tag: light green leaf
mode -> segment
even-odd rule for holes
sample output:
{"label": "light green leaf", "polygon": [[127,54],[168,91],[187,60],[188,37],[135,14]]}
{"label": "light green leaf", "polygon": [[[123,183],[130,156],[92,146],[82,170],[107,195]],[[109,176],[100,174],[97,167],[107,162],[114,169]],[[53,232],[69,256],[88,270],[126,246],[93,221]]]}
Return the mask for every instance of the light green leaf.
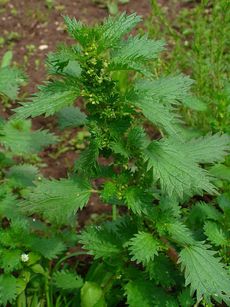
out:
{"label": "light green leaf", "polygon": [[55,81],[51,82],[47,82],[47,84],[39,87],[38,88],[40,91],[32,97],[31,102],[25,102],[20,104],[23,105],[19,107],[14,110],[16,112],[15,117],[17,118],[24,119],[30,117],[35,117],[44,114],[45,116],[49,116],[54,114],[63,108],[75,102],[76,98],[80,95],[80,91],[78,86],[76,82]]}
{"label": "light green leaf", "polygon": [[167,225],[167,229],[172,239],[178,243],[182,245],[191,245],[196,243],[191,232],[185,225],[178,221],[173,222],[175,223],[169,224]]}
{"label": "light green leaf", "polygon": [[153,141],[147,148],[144,153],[144,157],[148,164],[148,169],[152,169],[153,175],[155,179],[160,181],[161,187],[163,192],[169,195],[176,195],[183,199],[183,195],[187,195],[202,194],[202,191],[205,191],[211,194],[216,193],[215,188],[210,181],[211,178],[208,173],[192,160],[188,158],[186,152],[179,150],[171,143],[166,140],[160,141]]}
{"label": "light green leaf", "polygon": [[105,20],[104,24],[100,27],[101,33],[101,37],[99,41],[98,40],[99,48],[100,48],[104,50],[110,47],[116,46],[116,45],[120,38],[124,36],[126,34],[133,28],[141,21],[141,17],[136,15],[136,14],[127,15],[124,13],[121,14],[115,17],[110,17]]}
{"label": "light green leaf", "polygon": [[112,232],[102,226],[94,226],[86,228],[81,234],[80,241],[80,242],[88,252],[88,254],[93,255],[96,259],[98,258],[102,258],[107,259],[111,257],[115,257],[119,255],[121,251],[121,247],[119,243],[120,243],[116,238]]}
{"label": "light green leaf", "polygon": [[161,244],[159,240],[155,238],[152,234],[146,232],[142,232],[140,231],[127,243],[130,253],[131,257],[132,256],[131,260],[136,262],[138,263],[142,263],[145,265],[155,258],[155,256],[158,255],[158,252],[161,246]]}
{"label": "light green leaf", "polygon": [[3,56],[1,63],[1,68],[5,67],[10,66],[13,56],[13,52],[10,50],[6,52],[5,53]]}
{"label": "light green leaf", "polygon": [[55,258],[66,250],[66,246],[64,244],[59,238],[55,237],[45,237],[31,236],[28,240],[27,244],[30,249],[37,253],[50,260]]}
{"label": "light green leaf", "polygon": [[6,306],[8,302],[9,303],[12,304],[16,298],[17,292],[17,280],[14,276],[10,275],[9,275],[4,274],[0,275],[0,304],[3,304],[1,305]]}
{"label": "light green leaf", "polygon": [[84,285],[81,290],[81,307],[106,307],[107,305],[105,301],[103,292],[100,286],[97,284],[93,282],[86,281]]}
{"label": "light green leaf", "polygon": [[35,131],[31,131],[31,122],[22,120],[8,120],[0,129],[0,143],[5,147],[13,152],[13,154],[18,155],[38,152],[43,148],[51,144],[56,143],[57,137],[50,133],[45,130],[39,131],[40,130]]}
{"label": "light green leaf", "polygon": [[82,287],[83,286],[83,282],[82,278],[75,274],[74,273],[62,270],[63,271],[58,271],[54,273],[53,280],[55,286],[61,289],[68,290],[78,289]]}
{"label": "light green leaf", "polygon": [[208,163],[219,162],[223,161],[225,157],[230,149],[230,137],[226,134],[220,134],[218,133],[213,135],[207,135],[203,137],[192,139],[190,141],[183,144],[175,144],[175,146],[182,150],[186,153],[188,158],[196,162],[201,163]]}
{"label": "light green leaf", "polygon": [[227,166],[223,164],[217,164],[213,166],[209,169],[209,171],[210,173],[217,178],[228,181],[229,183],[230,181],[230,167]]}
{"label": "light green leaf", "polygon": [[33,185],[33,181],[37,178],[38,174],[38,170],[36,166],[28,164],[22,164],[20,165],[15,165],[10,168],[6,175],[13,183],[14,185],[25,186],[29,186]]}
{"label": "light green leaf", "polygon": [[22,252],[19,250],[5,250],[3,249],[1,253],[0,264],[1,268],[4,269],[4,273],[9,273],[13,272],[13,271],[21,268],[21,259],[20,257]]}
{"label": "light green leaf", "polygon": [[63,109],[57,113],[58,120],[58,124],[60,128],[60,129],[71,128],[79,127],[80,126],[86,124],[87,120],[87,117],[85,113],[81,112],[79,108],[77,107],[70,106]]}
{"label": "light green leaf", "polygon": [[186,286],[190,284],[192,293],[196,291],[197,300],[200,300],[203,296],[209,303],[211,298],[212,298],[218,302],[224,301],[227,305],[230,304],[230,281],[229,276],[223,265],[218,258],[214,257],[215,252],[209,250],[204,247],[206,246],[190,246],[184,248],[180,253],[180,257],[179,261],[182,265],[182,269],[186,271],[185,272]]}
{"label": "light green leaf", "polygon": [[14,100],[17,98],[18,94],[19,88],[25,81],[25,77],[24,75],[19,69],[15,68],[11,68],[7,66],[5,67],[0,68],[0,94],[2,94],[8,97],[12,100]]}
{"label": "light green leaf", "polygon": [[194,96],[187,96],[182,99],[183,104],[187,107],[188,107],[193,110],[203,112],[207,110],[207,104],[206,104],[201,100],[198,98]]}
{"label": "light green leaf", "polygon": [[145,62],[145,61],[157,58],[158,54],[164,49],[164,42],[162,41],[155,41],[147,38],[147,36],[133,36],[135,37],[130,36],[127,40],[121,42],[116,48],[112,55],[112,63],[109,65],[112,67],[118,65],[127,65],[131,64],[131,67],[133,62]]}
{"label": "light green leaf", "polygon": [[226,235],[223,231],[218,224],[212,221],[206,221],[204,227],[204,232],[208,239],[211,243],[217,246],[228,246],[230,242],[229,240],[229,243]]}
{"label": "light green leaf", "polygon": [[146,193],[147,192],[141,190],[136,187],[129,187],[125,192],[125,198],[128,208],[132,210],[135,213],[139,215],[143,214],[142,213],[146,214],[148,211],[148,209],[152,208],[152,203],[151,205],[152,199],[152,197]]}
{"label": "light green leaf", "polygon": [[81,181],[75,181],[68,179],[54,180],[50,180],[44,179],[41,181],[36,183],[35,187],[30,189],[30,192],[26,200],[22,203],[23,209],[32,213],[39,213],[45,218],[52,222],[59,223],[68,224],[71,218],[73,218],[78,209],[82,209],[89,199],[90,193],[91,195],[90,186],[85,182]]}

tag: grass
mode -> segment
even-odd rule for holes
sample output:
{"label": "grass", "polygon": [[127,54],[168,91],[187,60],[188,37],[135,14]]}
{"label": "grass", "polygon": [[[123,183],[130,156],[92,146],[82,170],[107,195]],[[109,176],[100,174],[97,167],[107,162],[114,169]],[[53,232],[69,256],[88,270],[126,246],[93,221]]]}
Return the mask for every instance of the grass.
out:
{"label": "grass", "polygon": [[200,129],[205,132],[211,130],[214,132],[220,131],[225,132],[230,132],[229,121],[230,123],[230,95],[229,70],[229,62],[230,58],[228,51],[230,43],[230,4],[228,0],[215,0],[211,1],[203,0],[198,5],[191,1],[183,8],[184,1],[177,1],[176,4],[180,4],[181,9],[170,16],[163,6],[162,8],[157,0],[151,0],[151,17],[147,20],[146,25],[150,36],[156,38],[164,39],[169,45],[165,55],[167,61],[164,60],[157,63],[156,72],[160,73],[165,70],[170,74],[180,71],[189,74],[196,81],[193,90],[200,100],[205,103],[206,108],[202,108],[202,112],[182,110],[188,123],[193,126]]}

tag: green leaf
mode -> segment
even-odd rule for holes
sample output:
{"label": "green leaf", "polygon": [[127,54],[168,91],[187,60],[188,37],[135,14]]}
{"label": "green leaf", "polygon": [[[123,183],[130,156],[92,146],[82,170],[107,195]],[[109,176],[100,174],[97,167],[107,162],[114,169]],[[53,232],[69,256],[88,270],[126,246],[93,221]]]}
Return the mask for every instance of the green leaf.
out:
{"label": "green leaf", "polygon": [[96,141],[92,140],[89,145],[81,154],[78,160],[76,160],[74,168],[75,172],[78,172],[87,176],[88,177],[90,177],[92,174],[97,168],[97,160],[99,156],[99,149],[98,145]]}
{"label": "green leaf", "polygon": [[99,41],[98,42],[99,46],[102,50],[115,46],[120,39],[122,37],[126,34],[133,28],[141,21],[141,17],[136,15],[136,14],[127,15],[123,13],[115,17],[111,17],[107,18],[101,27],[101,37]]}
{"label": "green leaf", "polygon": [[195,300],[191,297],[189,288],[184,288],[186,289],[183,289],[178,298],[180,305],[181,306],[186,307],[190,307],[194,306],[195,301],[193,301]]}
{"label": "green leaf", "polygon": [[178,221],[175,221],[175,222],[166,226],[169,233],[172,239],[178,243],[182,245],[191,245],[196,243],[191,232],[185,225]]}
{"label": "green leaf", "polygon": [[3,56],[1,63],[1,68],[5,67],[10,66],[13,56],[13,52],[10,50],[6,52],[5,53]]}
{"label": "green leaf", "polygon": [[146,148],[149,143],[149,141],[145,132],[143,128],[138,126],[131,128],[127,136],[127,144],[130,148],[130,150],[137,149],[142,150],[142,149]]}
{"label": "green leaf", "polygon": [[196,193],[201,194],[203,190],[211,194],[216,193],[215,187],[211,184],[210,180],[211,178],[208,173],[192,160],[188,159],[187,153],[177,149],[177,148],[174,144],[167,140],[162,140],[160,141],[154,141],[149,145],[145,151],[144,156],[145,159],[148,163],[148,170],[152,168],[153,175],[156,180],[160,180],[161,187],[163,192],[169,195],[176,195],[180,198],[183,198],[183,195],[192,195]]}
{"label": "green leaf", "polygon": [[21,268],[21,260],[20,255],[21,257],[21,251],[19,250],[5,250],[3,249],[1,253],[0,265],[3,270],[4,268],[4,273],[9,273],[13,272],[13,271]]}
{"label": "green leaf", "polygon": [[31,101],[27,102],[21,103],[22,106],[15,109],[16,114],[15,115],[16,118],[24,119],[30,117],[35,117],[44,114],[45,116],[49,116],[54,114],[63,108],[75,102],[76,98],[80,95],[80,91],[78,86],[76,82],[58,81],[51,82],[47,82],[47,84],[39,87],[38,88],[40,91],[32,97]]}
{"label": "green leaf", "polygon": [[5,67],[0,68],[0,94],[2,94],[6,96],[12,100],[14,100],[18,97],[19,88],[23,83],[24,85],[25,79],[26,79],[24,75],[19,69],[15,68],[11,68],[7,66]]}
{"label": "green leaf", "polygon": [[139,306],[146,307],[163,307],[161,306],[170,307],[178,307],[178,303],[177,302],[173,297],[168,294],[161,288],[157,288],[152,282],[143,280],[144,279],[138,279],[133,281],[129,281],[124,287],[126,296],[127,296],[127,300],[128,306],[133,307],[141,307]]}
{"label": "green leaf", "polygon": [[222,219],[222,215],[220,211],[210,204],[203,202],[199,202],[192,206],[188,218],[190,223],[194,225],[195,228],[197,224],[202,223],[206,220],[208,219],[216,221],[220,221]]}
{"label": "green leaf", "polygon": [[141,307],[139,306],[146,307],[152,307],[153,305],[153,296],[151,284],[147,282],[139,281],[130,281],[124,286],[126,297],[127,295],[127,303],[129,307]]}
{"label": "green leaf", "polygon": [[72,19],[67,16],[64,16],[64,21],[67,27],[67,30],[70,35],[79,42],[82,46],[86,46],[90,39],[90,29],[81,22],[76,20],[77,19],[73,18]]}
{"label": "green leaf", "polygon": [[182,270],[186,270],[185,271],[186,286],[191,284],[191,291],[194,292],[196,291],[197,300],[200,300],[203,296],[210,304],[210,299],[212,298],[218,302],[224,301],[227,305],[230,304],[230,282],[228,274],[223,265],[218,258],[214,257],[215,252],[209,250],[204,247],[206,246],[190,246],[184,248],[180,253],[180,257],[179,261],[182,266]]}
{"label": "green leaf", "polygon": [[93,226],[86,228],[81,234],[80,239],[80,243],[84,245],[84,249],[88,250],[88,254],[93,255],[94,255],[95,259],[102,258],[107,259],[112,257],[116,257],[120,255],[121,249],[120,243],[115,237],[113,232],[106,228],[102,226]]}
{"label": "green leaf", "polygon": [[54,180],[50,180],[44,179],[40,182],[36,183],[35,187],[30,189],[30,192],[26,200],[22,203],[23,209],[32,213],[38,213],[50,221],[55,223],[68,224],[70,218],[74,216],[78,209],[82,209],[89,199],[90,193],[91,195],[90,186],[85,182],[81,181],[75,181],[68,179]]}
{"label": "green leaf", "polygon": [[77,61],[78,55],[80,50],[79,45],[73,46],[67,46],[63,44],[62,45],[58,47],[57,51],[53,53],[50,53],[48,56],[47,62],[49,70],[48,69],[49,74],[55,74],[53,75],[60,74],[58,75],[68,76],[72,77],[79,78],[81,74],[81,68],[79,62]]}
{"label": "green leaf", "polygon": [[129,209],[130,209],[136,214],[141,215],[142,213],[147,214],[148,210],[148,209],[152,208],[152,196],[147,193],[147,192],[140,189],[136,187],[129,187],[125,192],[125,200]]}
{"label": "green leaf", "polygon": [[178,128],[178,123],[179,125],[180,121],[179,117],[175,114],[174,109],[168,106],[163,105],[156,101],[147,98],[144,100],[142,100],[141,104],[137,103],[137,106],[141,109],[144,116],[154,124],[160,128],[164,129],[169,135],[173,135],[177,136],[180,132]]}
{"label": "green leaf", "polygon": [[101,192],[101,197],[104,202],[112,204],[116,204],[117,202],[117,197],[118,189],[115,183],[110,181],[106,182],[105,183],[103,186],[103,190]]}
{"label": "green leaf", "polygon": [[227,166],[222,164],[217,164],[213,166],[209,169],[209,171],[210,173],[217,178],[228,181],[229,183],[230,181],[230,167]]}
{"label": "green leaf", "polygon": [[176,284],[176,273],[175,268],[173,264],[165,255],[161,254],[158,254],[160,255],[154,257],[154,260],[149,262],[146,266],[146,270],[148,273],[150,280],[154,280],[154,281],[157,285],[159,284],[164,287],[168,287],[173,286]]}
{"label": "green leaf", "polygon": [[13,183],[13,184],[17,186],[24,187],[33,185],[33,181],[37,178],[38,174],[38,170],[37,167],[34,166],[29,164],[23,164],[19,165],[15,165],[10,168],[6,175]]}
{"label": "green leaf", "polygon": [[59,289],[69,290],[78,289],[82,287],[83,286],[83,282],[82,278],[75,274],[74,273],[62,270],[62,271],[55,272],[53,277],[53,281],[56,287],[61,288]]}
{"label": "green leaf", "polygon": [[223,161],[225,156],[227,155],[229,150],[230,150],[230,137],[226,134],[220,134],[218,133],[214,135],[208,135],[196,139],[192,139],[192,140],[183,144],[178,144],[178,149],[181,148],[181,150],[187,154],[188,159],[191,159],[199,163],[210,163],[219,162]]}
{"label": "green leaf", "polygon": [[207,110],[207,104],[206,104],[201,100],[198,98],[194,96],[186,96],[188,97],[184,97],[182,101],[185,106],[193,110],[203,112]]}
{"label": "green leaf", "polygon": [[57,113],[58,123],[60,129],[71,128],[79,127],[80,126],[85,125],[87,121],[87,117],[85,113],[81,112],[79,108],[77,107],[70,106],[63,109]]}
{"label": "green leaf", "polygon": [[211,243],[217,246],[228,246],[229,244],[226,234],[223,231],[218,225],[218,224],[212,221],[206,221],[204,227],[204,232],[208,239]]}
{"label": "green leaf", "polygon": [[107,305],[105,301],[103,292],[100,286],[97,284],[93,282],[86,281],[84,285],[81,290],[81,306],[84,307],[106,307]]}
{"label": "green leaf", "polygon": [[[224,193],[218,196],[217,201],[217,202],[220,207],[224,212],[226,214],[230,213],[230,193],[226,193],[228,192]],[[221,213],[220,216],[221,218]]]}
{"label": "green leaf", "polygon": [[39,152],[43,148],[51,144],[56,143],[57,137],[50,133],[45,130],[41,131],[31,131],[31,121],[17,120],[8,120],[0,130],[0,143],[6,147],[6,148],[11,150],[15,155],[19,155]]}
{"label": "green leaf", "polygon": [[[164,49],[164,41],[156,41],[148,39],[147,36],[136,36],[132,37],[132,36],[126,40],[121,42],[116,48],[112,55],[112,61],[108,68],[113,69],[117,66],[125,66],[132,68],[133,62],[144,62],[153,59],[157,58],[158,54]],[[131,66],[128,65],[131,64]]]}
{"label": "green leaf", "polygon": [[38,253],[44,257],[51,260],[55,258],[66,250],[66,246],[64,244],[59,238],[55,237],[45,238],[47,237],[42,237],[30,236],[29,241],[28,239],[27,245],[33,252],[37,252]]}
{"label": "green leaf", "polygon": [[[193,82],[188,76],[180,75],[176,76],[163,77],[155,80],[148,80],[142,79],[137,82],[135,86],[136,92],[141,96],[148,98],[152,98],[153,101],[157,101],[166,105],[171,104],[176,104],[184,98],[188,96],[190,88]],[[151,111],[154,112],[154,109]]]}
{"label": "green leaf", "polygon": [[6,306],[8,302],[9,303],[12,304],[16,298],[17,294],[17,280],[14,276],[10,275],[9,275],[4,274],[0,275],[0,304],[3,304],[1,305]]}
{"label": "green leaf", "polygon": [[145,232],[140,231],[127,243],[130,253],[131,257],[132,256],[131,260],[136,262],[138,263],[142,263],[145,265],[155,258],[155,256],[158,255],[158,252],[161,246],[161,244],[159,240],[155,238],[152,234]]}

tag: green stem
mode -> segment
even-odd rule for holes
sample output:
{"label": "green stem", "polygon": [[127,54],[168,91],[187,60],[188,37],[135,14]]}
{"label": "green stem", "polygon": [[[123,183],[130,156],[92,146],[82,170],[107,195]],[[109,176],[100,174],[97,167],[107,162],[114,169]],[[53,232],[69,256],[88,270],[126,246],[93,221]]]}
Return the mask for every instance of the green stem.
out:
{"label": "green stem", "polygon": [[71,254],[64,257],[57,262],[53,270],[54,271],[58,270],[58,269],[61,264],[61,263],[70,258],[73,257],[81,255],[85,255],[87,253],[85,252],[74,252],[76,253],[71,253]]}
{"label": "green stem", "polygon": [[112,205],[112,218],[114,222],[117,218],[117,210],[116,205]]}
{"label": "green stem", "polygon": [[46,305],[47,307],[51,307],[50,297],[49,288],[49,283],[48,276],[45,280],[45,289],[46,301]]}

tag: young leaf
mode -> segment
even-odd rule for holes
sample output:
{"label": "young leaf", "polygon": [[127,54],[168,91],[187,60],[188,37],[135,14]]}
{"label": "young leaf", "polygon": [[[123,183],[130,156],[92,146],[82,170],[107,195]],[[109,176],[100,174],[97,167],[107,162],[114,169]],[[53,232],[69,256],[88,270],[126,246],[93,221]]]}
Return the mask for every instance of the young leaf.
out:
{"label": "young leaf", "polygon": [[89,31],[90,31],[87,26],[85,26],[82,22],[78,21],[74,18],[72,18],[72,19],[67,16],[65,16],[64,19],[68,31],[71,36],[79,42],[82,46],[86,46],[89,40]]}
{"label": "young leaf", "polygon": [[218,302],[224,301],[227,305],[230,304],[230,280],[227,271],[226,271],[218,258],[214,257],[215,252],[209,250],[204,247],[206,246],[186,246],[180,253],[180,257],[179,261],[182,265],[182,269],[186,271],[185,272],[186,285],[191,284],[191,291],[194,292],[196,291],[197,300],[200,300],[203,296],[209,303],[211,298],[212,298]]}
{"label": "young leaf", "polygon": [[126,190],[125,194],[125,198],[128,208],[132,210],[135,214],[141,215],[141,213],[142,213],[146,214],[148,211],[148,209],[152,207],[151,203],[152,199],[152,197],[146,193],[147,192],[141,190],[136,187],[130,187]]}
{"label": "young leaf", "polygon": [[155,256],[158,255],[158,252],[161,246],[160,241],[157,239],[151,234],[146,232],[142,232],[140,231],[127,243],[130,253],[131,257],[132,256],[131,260],[136,262],[138,263],[142,263],[145,265],[155,258]]}
{"label": "young leaf", "polygon": [[89,177],[91,176],[93,172],[97,169],[97,161],[99,154],[99,149],[98,145],[96,141],[92,140],[88,147],[82,152],[78,160],[76,160],[74,170],[79,173],[84,174]]}
{"label": "young leaf", "polygon": [[104,23],[101,27],[101,38],[98,43],[100,48],[104,50],[105,49],[115,46],[121,37],[122,37],[126,34],[133,28],[141,21],[141,17],[136,15],[137,14],[126,15],[124,12],[116,17],[109,17]]}

